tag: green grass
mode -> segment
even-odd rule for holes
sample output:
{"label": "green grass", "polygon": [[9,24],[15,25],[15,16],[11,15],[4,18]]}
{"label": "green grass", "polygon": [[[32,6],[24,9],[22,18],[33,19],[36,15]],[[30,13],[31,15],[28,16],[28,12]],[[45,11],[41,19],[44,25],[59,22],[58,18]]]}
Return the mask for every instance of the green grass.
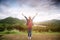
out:
{"label": "green grass", "polygon": [[[0,32],[0,34],[28,34],[27,31],[23,32],[21,31],[19,32],[18,30],[14,30],[10,31],[6,30],[2,32]],[[60,32],[38,32],[32,31],[32,34],[60,34]]]}
{"label": "green grass", "polygon": [[60,32],[31,32],[34,34],[60,34]]}
{"label": "green grass", "polygon": [[[2,33],[2,37],[0,37],[0,40],[28,40],[28,38],[27,33],[28,35],[27,31],[24,32],[20,31],[20,32],[17,30],[7,31],[7,30],[3,32],[0,32],[1,35]],[[60,32],[36,32],[32,31],[32,40],[59,40],[60,38]]]}
{"label": "green grass", "polygon": [[[47,34],[43,33],[35,34],[37,33],[33,34],[32,35],[32,40],[60,40],[60,34],[58,33],[45,33]],[[3,36],[4,39],[2,40],[28,40],[28,38],[27,33],[22,32],[19,34],[8,34]]]}
{"label": "green grass", "polygon": [[10,31],[6,30],[2,32],[0,32],[0,34],[19,34],[21,33],[17,30],[12,30]]}

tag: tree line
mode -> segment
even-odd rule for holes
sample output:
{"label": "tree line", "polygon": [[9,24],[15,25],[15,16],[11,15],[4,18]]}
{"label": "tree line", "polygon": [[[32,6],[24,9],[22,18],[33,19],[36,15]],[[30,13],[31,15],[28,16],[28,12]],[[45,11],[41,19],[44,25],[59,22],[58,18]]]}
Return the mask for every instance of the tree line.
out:
{"label": "tree line", "polygon": [[[11,17],[6,17],[8,18],[2,19],[0,21],[0,32],[7,30],[10,31],[15,29],[21,31],[27,31],[27,27],[25,23],[27,22],[23,19],[21,21],[20,19]],[[60,32],[60,20],[57,20],[53,19],[55,20],[44,21],[46,22],[41,22],[37,25],[47,26],[45,27],[37,26],[33,26],[32,30],[38,32]]]}

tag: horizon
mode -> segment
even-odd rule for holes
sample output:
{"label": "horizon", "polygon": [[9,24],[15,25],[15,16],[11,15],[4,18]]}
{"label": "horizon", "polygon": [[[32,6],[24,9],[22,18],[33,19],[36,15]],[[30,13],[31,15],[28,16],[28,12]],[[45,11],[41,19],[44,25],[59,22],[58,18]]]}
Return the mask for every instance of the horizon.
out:
{"label": "horizon", "polygon": [[56,19],[60,20],[60,1],[55,1],[57,0],[52,1],[54,0],[48,0],[50,1],[46,0],[0,0],[0,18],[3,19],[10,16],[15,18],[24,19],[26,19],[22,16],[22,12],[25,16],[29,17],[29,16],[33,17],[37,12],[38,14],[35,18],[33,22],[41,22],[49,20]]}
{"label": "horizon", "polygon": [[[34,25],[36,23],[45,22],[55,20],[60,20],[58,19],[50,19],[52,20],[48,20],[36,22],[33,21]],[[1,20],[3,20],[10,17],[8,17],[4,18],[0,19]],[[22,19],[17,18],[15,19],[24,20],[26,21],[26,19]],[[14,19],[15,17],[13,17],[9,16]]]}

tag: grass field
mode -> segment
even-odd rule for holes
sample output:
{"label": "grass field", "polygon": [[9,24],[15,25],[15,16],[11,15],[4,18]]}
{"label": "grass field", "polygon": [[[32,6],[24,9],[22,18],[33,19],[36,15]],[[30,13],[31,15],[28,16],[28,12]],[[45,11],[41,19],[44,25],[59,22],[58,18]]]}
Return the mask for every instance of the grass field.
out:
{"label": "grass field", "polygon": [[[30,40],[60,40],[60,33],[48,33],[44,32],[42,33],[32,33],[32,39]],[[27,33],[22,32],[19,34],[6,34],[1,37],[0,36],[0,40],[28,40],[28,38]]]}

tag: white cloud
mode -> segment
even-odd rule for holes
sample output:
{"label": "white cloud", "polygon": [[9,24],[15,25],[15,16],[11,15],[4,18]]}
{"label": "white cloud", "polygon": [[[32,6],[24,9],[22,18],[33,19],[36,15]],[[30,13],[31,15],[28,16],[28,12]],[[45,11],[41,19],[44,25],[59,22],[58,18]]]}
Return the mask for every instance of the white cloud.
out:
{"label": "white cloud", "polygon": [[[55,2],[54,2],[51,3],[50,1],[47,0],[28,0],[28,1],[26,1],[23,3],[24,0],[20,0],[19,2],[17,1],[17,4],[19,4],[20,1],[22,1],[22,3],[20,3],[21,4],[20,6],[18,5],[17,6],[12,6],[12,4],[10,4],[11,5],[11,7],[10,6],[2,5],[0,7],[2,9],[2,12],[0,12],[0,18],[4,18],[9,16],[15,17],[20,19],[24,19],[24,17],[21,14],[23,13],[24,15],[28,17],[28,16],[32,16],[33,17],[37,13],[39,14],[36,16],[36,18],[34,19],[35,22],[39,22],[39,21],[51,20],[51,19],[60,19],[60,9],[57,9],[57,7],[55,5],[50,5]],[[21,5],[22,5],[22,6]]]}

